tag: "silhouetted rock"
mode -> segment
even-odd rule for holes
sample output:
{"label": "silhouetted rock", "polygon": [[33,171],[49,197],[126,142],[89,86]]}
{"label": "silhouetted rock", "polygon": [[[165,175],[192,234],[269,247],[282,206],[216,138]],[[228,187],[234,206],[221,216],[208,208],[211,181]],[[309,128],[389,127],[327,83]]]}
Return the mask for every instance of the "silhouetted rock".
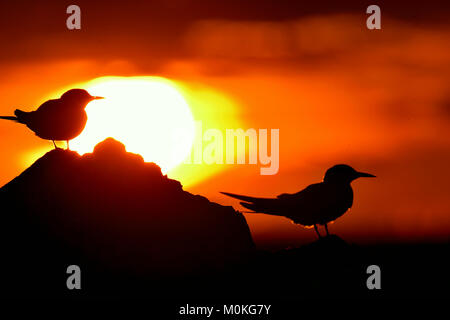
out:
{"label": "silhouetted rock", "polygon": [[95,147],[94,153],[81,156],[75,152],[58,149],[50,151],[19,176],[0,189],[0,200],[2,211],[3,270],[11,275],[9,279],[14,287],[21,283],[24,287],[42,285],[65,290],[66,267],[72,264],[79,265],[84,273],[87,286],[95,284],[100,275],[112,277],[111,281],[120,281],[115,276],[134,277],[172,276],[218,270],[251,256],[255,249],[248,226],[243,215],[231,208],[210,202],[206,198],[183,191],[181,184],[164,176],[156,164],[144,162],[141,156],[125,152],[124,145],[110,138]]}

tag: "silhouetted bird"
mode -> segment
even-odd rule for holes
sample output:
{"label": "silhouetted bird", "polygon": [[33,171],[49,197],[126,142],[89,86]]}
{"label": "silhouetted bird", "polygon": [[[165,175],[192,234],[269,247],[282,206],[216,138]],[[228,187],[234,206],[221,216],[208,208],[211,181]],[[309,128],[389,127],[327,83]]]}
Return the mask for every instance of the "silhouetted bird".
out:
{"label": "silhouetted bird", "polygon": [[83,130],[87,121],[87,115],[85,111],[86,105],[91,101],[97,99],[104,99],[101,97],[91,96],[86,90],[80,89],[71,89],[63,94],[59,99],[53,99],[45,102],[35,111],[27,112],[17,109],[14,112],[15,116],[0,116],[0,119],[12,120],[25,125],[34,132],[40,138],[48,140],[52,140],[56,149],[55,140],[63,140],[67,142],[67,148],[69,148],[69,141],[79,135]]}
{"label": "silhouetted bird", "polygon": [[362,177],[375,177],[374,175],[366,173],[358,172],[348,165],[340,164],[328,169],[325,174],[323,182],[310,185],[304,189],[294,194],[282,194],[277,196],[277,198],[262,198],[252,197],[223,192],[225,195],[245,201],[240,203],[244,207],[251,210],[252,213],[264,213],[272,215],[287,217],[297,224],[305,226],[314,226],[315,230],[320,238],[321,237],[316,224],[324,225],[328,236],[327,223],[335,220],[344,214],[353,205],[353,191],[351,186],[351,182],[356,179]]}

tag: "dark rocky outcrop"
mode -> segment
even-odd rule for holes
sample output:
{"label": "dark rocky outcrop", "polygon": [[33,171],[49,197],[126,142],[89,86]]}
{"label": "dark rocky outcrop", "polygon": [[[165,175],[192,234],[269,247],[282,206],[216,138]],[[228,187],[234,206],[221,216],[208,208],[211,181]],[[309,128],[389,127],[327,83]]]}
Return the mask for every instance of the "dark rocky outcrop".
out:
{"label": "dark rocky outcrop", "polygon": [[0,197],[3,232],[3,267],[14,287],[19,289],[19,282],[27,288],[52,284],[59,288],[65,288],[66,266],[73,264],[79,265],[92,284],[102,277],[122,278],[167,276],[171,277],[212,272],[226,268],[238,261],[242,262],[253,254],[255,249],[248,226],[243,215],[232,208],[213,203],[201,196],[191,194],[183,190],[181,184],[164,176],[156,164],[144,162],[139,155],[127,153],[123,144],[110,138],[96,146],[93,153],[81,156],[74,152],[58,149],[48,152],[20,175],[0,189]]}

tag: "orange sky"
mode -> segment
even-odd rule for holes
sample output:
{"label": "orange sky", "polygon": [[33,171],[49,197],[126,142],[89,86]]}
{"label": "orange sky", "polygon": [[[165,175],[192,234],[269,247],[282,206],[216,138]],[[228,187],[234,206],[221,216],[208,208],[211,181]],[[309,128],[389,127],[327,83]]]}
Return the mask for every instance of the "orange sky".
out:
{"label": "orange sky", "polygon": [[[82,31],[65,30],[65,5],[50,2],[40,5],[19,2],[1,9],[0,39],[2,43],[0,83],[0,114],[9,115],[17,106],[29,110],[43,102],[43,97],[61,88],[107,75],[127,76],[150,75],[162,76],[176,81],[201,98],[206,89],[230,100],[238,107],[236,116],[244,128],[280,128],[280,170],[276,176],[261,176],[256,165],[225,165],[212,176],[185,189],[239,209],[238,202],[220,195],[219,191],[268,196],[297,191],[311,183],[320,181],[326,168],[337,163],[347,163],[359,170],[376,174],[379,178],[354,181],[355,203],[351,211],[335,222],[329,229],[346,239],[361,242],[428,240],[448,240],[450,235],[450,170],[448,166],[450,158],[450,25],[439,13],[445,3],[436,2],[434,10],[422,9],[413,3],[409,8],[382,6],[382,31],[370,31],[365,28],[365,7],[351,1],[338,7],[324,3],[322,7],[311,5],[293,10],[262,0],[258,8],[247,4],[241,8],[232,2],[207,9],[198,3],[189,7],[186,1],[177,1],[171,6],[158,2],[131,2],[126,8],[114,3],[108,7],[79,2],[83,14]],[[5,121],[0,123],[0,185],[5,184],[25,169],[32,154],[38,150],[51,149],[51,143],[38,139],[23,127]],[[291,246],[316,238],[314,232],[291,224],[287,219],[246,214],[255,241],[262,247]],[[220,107],[208,100],[208,113]]]}

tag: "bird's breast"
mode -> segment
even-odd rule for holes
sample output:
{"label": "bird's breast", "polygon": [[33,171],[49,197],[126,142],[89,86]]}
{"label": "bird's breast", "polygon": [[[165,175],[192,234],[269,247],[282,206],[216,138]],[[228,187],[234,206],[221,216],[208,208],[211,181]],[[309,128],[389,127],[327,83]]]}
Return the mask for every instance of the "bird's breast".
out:
{"label": "bird's breast", "polygon": [[29,127],[36,133],[36,135],[44,139],[53,140],[70,140],[78,136],[84,130],[87,120],[87,115],[84,109],[67,108],[69,109],[61,109],[50,113],[40,114],[36,114],[36,117]]}
{"label": "bird's breast", "polygon": [[332,189],[329,194],[330,200],[329,198],[327,207],[322,214],[323,219],[322,219],[321,223],[326,223],[335,220],[347,212],[348,209],[352,207],[353,201],[353,191],[350,185],[346,184],[347,185],[334,185],[331,187]]}

